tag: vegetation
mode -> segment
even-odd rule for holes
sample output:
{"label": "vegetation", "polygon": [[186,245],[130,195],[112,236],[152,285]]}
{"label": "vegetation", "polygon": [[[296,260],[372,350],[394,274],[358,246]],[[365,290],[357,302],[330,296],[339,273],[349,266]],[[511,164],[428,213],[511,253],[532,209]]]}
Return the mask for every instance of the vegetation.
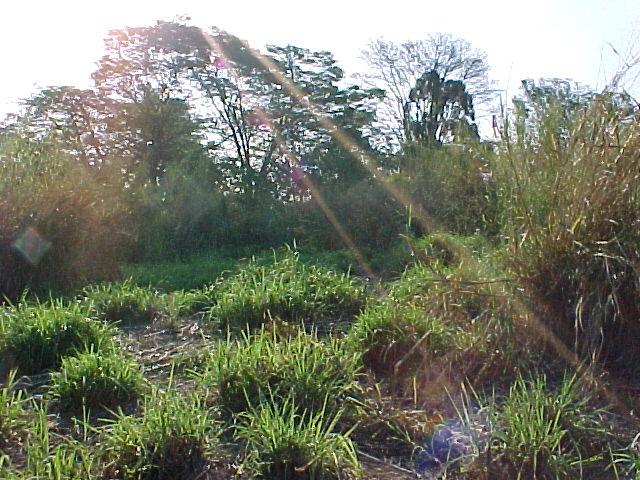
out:
{"label": "vegetation", "polygon": [[63,358],[60,372],[54,375],[51,393],[59,403],[61,409],[79,412],[83,409],[113,409],[126,403],[137,399],[143,391],[143,376],[141,370],[136,361],[124,355],[113,352],[99,352],[89,351],[74,357]]}
{"label": "vegetation", "polygon": [[637,411],[640,268],[640,112],[637,102],[614,84],[601,93],[560,80],[526,80],[512,105],[494,113],[494,141],[480,139],[475,108],[492,109],[487,57],[464,40],[441,34],[400,44],[379,40],[370,44],[364,56],[371,69],[352,85],[330,52],[274,44],[259,52],[234,35],[216,28],[203,30],[182,19],[109,32],[104,53],[87,89],[51,86],[25,100],[21,111],[0,126],[0,448],[0,477],[9,479],[334,478],[397,478],[404,470],[435,478],[640,478]]}
{"label": "vegetation", "polygon": [[339,273],[314,265],[305,265],[295,252],[285,252],[279,259],[275,253],[273,262],[265,264],[253,261],[235,275],[225,280],[217,286],[217,301],[209,312],[210,319],[221,323],[223,327],[244,329],[247,325],[252,328],[259,327],[263,322],[274,319],[290,322],[350,319],[362,309],[366,300],[366,295],[362,286],[347,273]]}
{"label": "vegetation", "polygon": [[287,329],[281,328],[270,331],[263,329],[253,337],[247,332],[238,340],[229,339],[217,345],[206,362],[204,371],[199,377],[199,382],[207,387],[215,389],[215,401],[226,415],[255,410],[268,399],[280,401],[288,397],[296,405],[310,413],[323,409],[329,415],[337,411],[340,403],[356,386],[356,375],[358,368],[358,354],[349,351],[343,343],[331,337],[325,341],[318,339],[316,333],[306,333],[294,327]]}
{"label": "vegetation", "polygon": [[113,339],[111,330],[100,322],[90,317],[88,310],[78,303],[66,304],[62,301],[53,301],[49,304],[41,303],[28,303],[24,301],[0,312],[0,327],[1,331],[0,350],[2,354],[3,369],[7,371],[14,368],[21,374],[35,374],[58,368],[61,364],[64,357],[91,350],[99,351],[112,348]]}

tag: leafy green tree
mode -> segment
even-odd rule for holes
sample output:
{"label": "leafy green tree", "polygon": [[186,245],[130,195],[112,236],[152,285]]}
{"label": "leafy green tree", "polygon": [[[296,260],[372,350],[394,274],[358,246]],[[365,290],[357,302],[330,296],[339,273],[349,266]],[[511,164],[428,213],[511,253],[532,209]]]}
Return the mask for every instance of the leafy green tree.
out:
{"label": "leafy green tree", "polygon": [[435,70],[431,70],[417,79],[415,87],[411,89],[408,100],[404,107],[404,117],[405,139],[409,142],[419,143],[425,145],[440,145],[448,139],[453,139],[457,136],[466,134],[478,139],[478,134],[472,97],[467,91],[464,82],[460,80],[446,80]]}

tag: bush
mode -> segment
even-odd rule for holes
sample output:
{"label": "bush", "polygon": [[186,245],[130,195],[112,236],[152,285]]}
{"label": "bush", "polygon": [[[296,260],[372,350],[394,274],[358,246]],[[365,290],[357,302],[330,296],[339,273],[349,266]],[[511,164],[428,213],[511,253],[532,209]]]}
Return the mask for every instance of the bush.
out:
{"label": "bush", "polygon": [[350,319],[362,309],[365,303],[366,295],[362,286],[348,274],[339,274],[322,267],[306,265],[300,261],[297,253],[288,251],[271,264],[263,265],[255,261],[250,263],[236,274],[219,284],[217,302],[209,312],[209,317],[213,320],[221,322],[223,326],[244,329],[247,325],[253,328],[260,326],[263,322],[276,318],[290,322],[346,319]]}
{"label": "bush", "polygon": [[419,234],[426,234],[428,225],[430,231],[435,229],[465,235],[473,234],[479,232],[490,235],[497,234],[497,220],[498,206],[495,183],[490,174],[489,164],[493,153],[482,144],[472,145],[455,144],[429,148],[416,145],[411,145],[400,159],[400,174],[394,178],[394,184],[412,203],[413,224]]}
{"label": "bush", "polygon": [[364,254],[373,251],[387,250],[396,240],[399,234],[406,232],[407,217],[404,206],[381,185],[372,180],[364,180],[344,190],[326,192],[324,199],[327,208],[340,226],[337,226],[315,202],[309,202],[296,206],[298,218],[294,230],[297,239],[315,244],[324,249],[333,250],[352,248],[345,240],[344,235]]}
{"label": "bush", "polygon": [[77,412],[85,407],[91,409],[97,408],[112,409],[131,401],[137,400],[142,392],[144,383],[144,378],[140,367],[134,359],[114,351],[110,352],[98,352],[90,351],[82,353],[75,357],[62,358],[61,370],[53,375],[53,384],[50,391],[53,397],[59,401],[61,409]]}
{"label": "bush", "polygon": [[3,369],[16,368],[20,374],[28,375],[58,368],[61,364],[63,357],[74,355],[93,349],[97,352],[112,348],[114,332],[102,323],[89,317],[89,311],[78,303],[65,304],[61,301],[53,301],[48,304],[43,303],[29,304],[22,302],[15,306],[0,312],[0,357],[3,361]]}
{"label": "bush", "polygon": [[[258,409],[254,409],[241,415],[241,421],[236,430],[236,438],[246,443],[247,455],[244,463],[249,470],[261,478],[280,480],[340,478],[352,478],[360,472],[356,451],[348,433],[344,434],[334,433],[341,415],[340,411],[330,415],[324,407],[314,413],[304,410],[302,404],[297,404],[292,396],[281,399],[272,398]],[[328,401],[325,397],[325,406]]]}
{"label": "bush", "polygon": [[228,340],[219,344],[206,362],[204,373],[198,378],[201,384],[214,387],[217,392],[216,401],[227,416],[257,408],[266,398],[283,399],[290,396],[297,405],[302,406],[310,412],[314,412],[323,407],[325,398],[329,398],[328,413],[336,411],[337,406],[346,393],[354,389],[359,361],[358,354],[349,351],[343,343],[331,337],[325,342],[318,340],[315,334],[298,331],[293,335],[280,339],[276,331],[268,332],[263,329],[254,338],[245,333],[240,340]]}
{"label": "bush", "polygon": [[509,237],[512,266],[532,293],[532,303],[542,306],[537,313],[548,320],[546,324],[563,342],[585,356],[599,355],[613,365],[628,367],[640,359],[635,339],[640,335],[639,310],[640,233],[639,229],[640,161],[635,153],[640,147],[640,128],[638,122],[630,119],[618,97],[607,92],[580,103],[568,114],[559,99],[548,98],[532,120],[521,108],[515,119],[515,130],[506,130],[495,170],[505,211],[504,232]]}
{"label": "bush", "polygon": [[138,479],[161,479],[190,478],[204,471],[213,449],[217,443],[218,429],[209,409],[204,405],[202,396],[193,394],[178,398],[174,391],[162,392],[154,390],[151,396],[145,398],[142,417],[131,417],[120,413],[105,435],[108,463],[106,474],[109,478]]}

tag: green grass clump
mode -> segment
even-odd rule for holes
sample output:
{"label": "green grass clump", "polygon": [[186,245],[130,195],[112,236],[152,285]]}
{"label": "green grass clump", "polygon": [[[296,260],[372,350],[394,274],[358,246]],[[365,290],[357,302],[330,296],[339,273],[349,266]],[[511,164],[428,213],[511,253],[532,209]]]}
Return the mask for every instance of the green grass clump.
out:
{"label": "green grass clump", "polygon": [[5,369],[16,368],[19,374],[30,375],[58,368],[65,356],[75,355],[92,348],[96,351],[113,346],[114,331],[102,323],[90,317],[88,310],[78,303],[65,304],[61,301],[53,301],[47,304],[41,302],[30,304],[23,302],[0,312],[0,353]]}
{"label": "green grass clump", "polygon": [[98,477],[98,462],[86,444],[86,430],[84,442],[61,436],[52,432],[49,424],[50,420],[44,408],[38,408],[35,413],[35,420],[27,440],[26,450],[27,456],[25,469],[14,473],[14,476],[8,478],[25,479],[33,478],[51,480],[92,480]]}
{"label": "green grass clump", "polygon": [[61,370],[54,374],[51,393],[59,402],[62,410],[79,411],[85,407],[90,409],[99,408],[114,409],[118,406],[137,399],[143,391],[144,381],[142,371],[135,359],[114,350],[110,352],[99,352],[91,351],[82,353],[75,357],[67,357],[62,360]]}
{"label": "green grass clump", "polygon": [[360,312],[365,303],[366,295],[362,286],[348,274],[340,274],[326,268],[303,264],[296,252],[285,252],[280,258],[276,258],[272,264],[263,265],[258,262],[252,262],[219,285],[217,303],[211,308],[209,315],[212,320],[219,321],[222,325],[243,329],[248,325],[253,328],[259,326],[264,322],[275,318],[296,323],[300,321],[312,321],[324,319],[348,319]]}
{"label": "green grass clump", "polygon": [[245,333],[239,341],[230,339],[219,344],[206,362],[204,371],[198,379],[203,385],[214,387],[217,391],[216,399],[224,414],[231,415],[250,410],[256,407],[268,397],[282,399],[291,396],[296,404],[312,411],[320,409],[327,397],[331,399],[330,407],[334,408],[346,394],[356,387],[356,375],[360,359],[358,354],[350,351],[344,343],[332,337],[322,341],[314,334],[301,331],[294,335],[279,338],[276,331],[268,332],[263,330],[253,337]]}
{"label": "green grass clump", "polygon": [[5,383],[0,389],[0,466],[3,464],[2,459],[4,456],[4,452],[13,442],[19,442],[26,424],[26,420],[24,406],[23,392],[19,390],[15,391],[15,380],[16,372],[12,371],[9,375]]}
{"label": "green grass clump", "polygon": [[527,381],[520,376],[511,387],[508,394],[500,406],[491,408],[490,418],[493,426],[492,441],[488,455],[493,455],[493,468],[503,473],[511,472],[513,478],[582,478],[591,469],[595,468],[603,471],[606,466],[607,441],[612,439],[604,411],[591,406],[589,397],[580,390],[575,377],[565,377],[558,388],[550,388],[545,377],[541,376]]}
{"label": "green grass clump", "polygon": [[216,444],[219,432],[217,423],[213,420],[211,411],[204,403],[204,399],[201,395],[193,394],[180,398],[174,391],[160,392],[155,390],[144,401],[142,417],[132,417],[120,413],[105,435],[107,463],[106,474],[108,478],[169,480],[179,478],[193,478],[205,468]]}
{"label": "green grass clump", "polygon": [[137,286],[130,279],[123,282],[96,285],[85,288],[82,296],[100,318],[108,322],[127,324],[134,324],[144,322],[151,322],[162,317],[167,313],[165,304],[166,300],[162,294],[156,290]]}
{"label": "green grass clump", "polygon": [[371,306],[358,316],[349,334],[348,340],[353,347],[360,352],[365,366],[378,374],[392,374],[396,365],[404,372],[414,369],[429,359],[456,348],[456,332],[453,327],[436,318],[428,316],[425,309],[411,304],[401,305],[391,302]]}
{"label": "green grass clump", "polygon": [[359,466],[355,448],[349,437],[349,433],[334,433],[341,416],[341,411],[329,414],[326,409],[328,397],[321,409],[315,412],[303,411],[304,405],[297,403],[291,395],[283,399],[271,399],[259,409],[254,409],[241,415],[241,420],[236,429],[236,438],[246,444],[247,455],[244,464],[250,471],[260,478],[279,480],[310,480],[334,478],[353,478],[359,475]]}

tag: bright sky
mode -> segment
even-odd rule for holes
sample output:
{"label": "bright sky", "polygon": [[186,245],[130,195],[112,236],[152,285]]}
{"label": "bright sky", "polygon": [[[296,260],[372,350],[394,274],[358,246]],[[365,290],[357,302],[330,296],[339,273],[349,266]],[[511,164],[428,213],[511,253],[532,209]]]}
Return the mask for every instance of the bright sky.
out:
{"label": "bright sky", "polygon": [[[522,78],[558,77],[571,79],[601,88],[620,65],[620,57],[613,52],[611,45],[624,57],[631,52],[640,56],[640,0],[465,0],[445,1],[423,0],[322,0],[318,1],[214,0],[111,0],[104,2],[65,0],[52,1],[23,0],[5,2],[0,10],[0,116],[16,109],[16,100],[30,95],[39,87],[54,85],[88,86],[95,63],[101,56],[103,38],[110,29],[153,24],[156,19],[169,20],[180,14],[189,14],[194,23],[201,26],[215,25],[243,38],[257,48],[269,43],[331,50],[348,74],[364,70],[358,55],[369,40],[380,37],[396,41],[424,38],[429,32],[447,32],[466,39],[488,53],[492,77],[510,98],[515,93]],[[636,98],[640,96],[640,78],[628,85]]]}

